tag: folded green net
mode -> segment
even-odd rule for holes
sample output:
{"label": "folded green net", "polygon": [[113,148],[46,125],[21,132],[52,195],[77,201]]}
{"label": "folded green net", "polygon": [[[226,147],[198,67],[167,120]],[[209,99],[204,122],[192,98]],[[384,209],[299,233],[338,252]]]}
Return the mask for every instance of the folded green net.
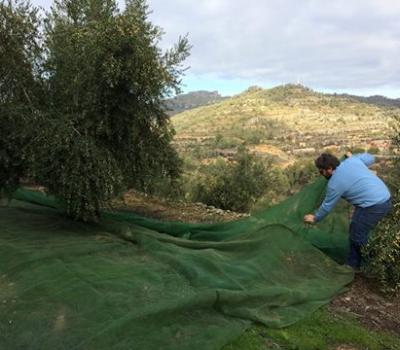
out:
{"label": "folded green net", "polygon": [[62,209],[53,198],[31,191],[19,190],[11,204],[0,206],[0,349],[25,349],[36,350],[77,349],[88,350],[117,349],[218,349],[236,337],[254,322],[260,322],[269,327],[283,327],[298,321],[325,303],[342,290],[353,278],[352,272],[338,264],[346,253],[348,220],[345,208],[340,208],[321,224],[314,226],[305,225],[302,221],[303,215],[314,210],[322,199],[326,182],[321,179],[282,203],[243,220],[209,225],[157,221],[126,212],[103,213],[99,224],[86,224],[74,222],[65,217]]}

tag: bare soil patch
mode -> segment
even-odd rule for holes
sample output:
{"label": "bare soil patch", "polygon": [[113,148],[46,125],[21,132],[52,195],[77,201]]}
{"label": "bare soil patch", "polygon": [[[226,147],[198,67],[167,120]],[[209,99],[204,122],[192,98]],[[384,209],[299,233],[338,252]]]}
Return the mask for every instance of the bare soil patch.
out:
{"label": "bare soil patch", "polygon": [[396,335],[400,335],[400,297],[390,297],[382,295],[378,290],[376,281],[365,277],[361,275],[357,275],[349,290],[345,293],[335,298],[331,303],[329,307],[330,311],[336,313],[345,313],[350,314],[358,318],[361,323],[371,330],[387,331]]}
{"label": "bare soil patch", "polygon": [[117,209],[130,210],[150,218],[169,221],[179,221],[191,223],[211,223],[237,220],[250,215],[244,214],[223,210],[200,203],[189,203],[182,201],[177,202],[165,200],[156,197],[146,196],[144,194],[131,190],[124,194],[123,199],[114,202],[114,207]]}

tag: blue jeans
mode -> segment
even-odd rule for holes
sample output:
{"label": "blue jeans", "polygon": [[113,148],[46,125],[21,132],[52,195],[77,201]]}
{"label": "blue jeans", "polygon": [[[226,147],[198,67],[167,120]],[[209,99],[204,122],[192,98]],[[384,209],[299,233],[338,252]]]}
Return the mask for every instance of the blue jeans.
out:
{"label": "blue jeans", "polygon": [[374,228],[379,221],[390,212],[392,205],[390,198],[389,200],[383,203],[364,208],[356,207],[350,225],[350,251],[347,260],[348,265],[354,268],[359,268],[361,263],[361,249],[367,244],[370,231]]}

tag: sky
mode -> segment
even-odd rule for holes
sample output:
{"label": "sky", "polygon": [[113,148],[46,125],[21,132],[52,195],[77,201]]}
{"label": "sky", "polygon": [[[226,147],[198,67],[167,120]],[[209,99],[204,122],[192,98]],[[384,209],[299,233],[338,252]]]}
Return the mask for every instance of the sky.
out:
{"label": "sky", "polygon": [[[164,49],[171,48],[179,37],[187,34],[192,47],[190,56],[183,65],[188,68],[182,82],[182,90],[186,92],[200,90],[218,91],[223,95],[235,95],[254,85],[266,88],[288,83],[300,83],[317,91],[326,92],[351,93],[365,96],[378,94],[393,98],[400,98],[400,67],[398,63],[400,55],[400,1],[395,0],[187,0],[148,0],[151,21],[162,28],[165,34],[159,45]],[[32,0],[33,4],[49,7],[52,0]]]}

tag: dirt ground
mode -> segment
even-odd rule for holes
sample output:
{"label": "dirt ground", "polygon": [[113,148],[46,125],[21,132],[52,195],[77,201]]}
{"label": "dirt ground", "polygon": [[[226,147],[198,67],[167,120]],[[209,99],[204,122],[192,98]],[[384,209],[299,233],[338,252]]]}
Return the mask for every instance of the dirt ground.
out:
{"label": "dirt ground", "polygon": [[211,223],[236,220],[250,215],[233,212],[228,210],[226,211],[200,203],[173,202],[150,196],[146,196],[143,194],[132,190],[127,192],[121,200],[114,201],[113,206],[117,209],[122,209],[131,210],[139,214],[156,219],[172,221],[181,221],[191,223]]}
{"label": "dirt ground", "polygon": [[376,281],[372,279],[369,279],[362,275],[356,275],[354,282],[350,286],[348,291],[334,299],[329,306],[330,311],[334,313],[346,313],[355,316],[363,325],[372,330],[386,331],[400,336],[400,296],[391,298],[383,295],[378,291]]}

